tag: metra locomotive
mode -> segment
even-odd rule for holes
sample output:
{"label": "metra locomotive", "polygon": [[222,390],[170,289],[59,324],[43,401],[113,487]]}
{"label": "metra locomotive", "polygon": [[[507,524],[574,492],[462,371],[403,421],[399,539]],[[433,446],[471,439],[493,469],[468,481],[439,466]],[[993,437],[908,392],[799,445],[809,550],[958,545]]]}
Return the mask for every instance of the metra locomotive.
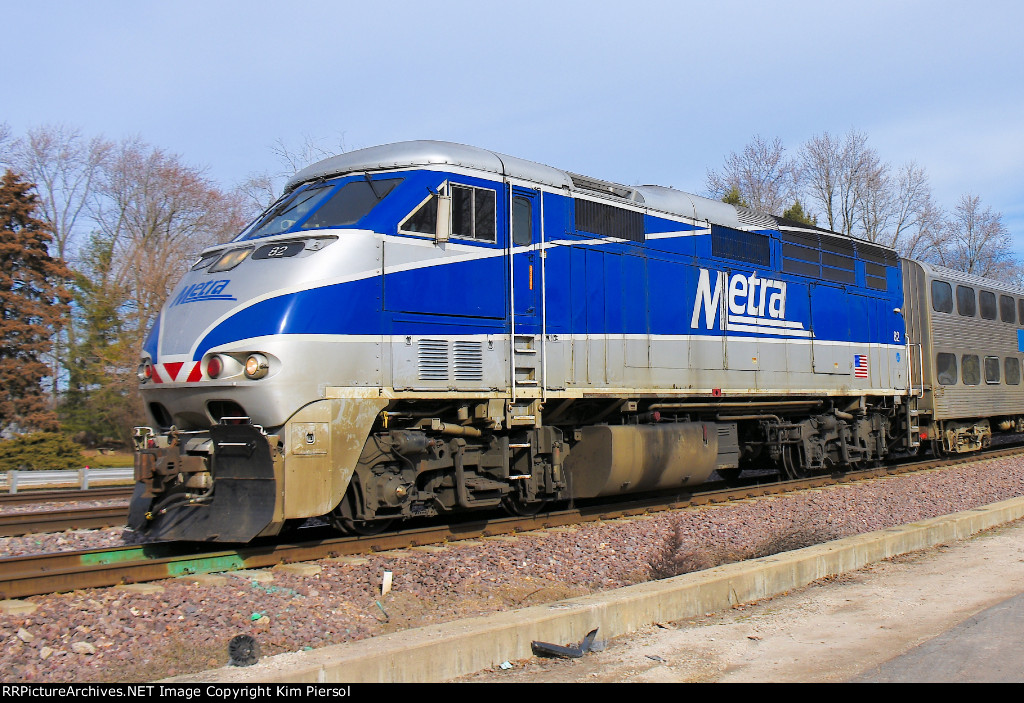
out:
{"label": "metra locomotive", "polygon": [[[472,147],[440,142],[409,142],[360,150],[321,161],[294,176],[281,199],[232,241],[204,251],[163,308],[145,344],[139,379],[153,427],[137,429],[136,489],[128,523],[155,539],[243,541],[278,533],[287,523],[324,515],[338,528],[359,532],[379,530],[397,519],[500,506],[516,512],[535,511],[548,502],[695,485],[716,471],[729,478],[748,465],[774,464],[787,476],[860,465],[915,451],[926,440],[941,452],[977,449],[988,442],[992,429],[1018,429],[1023,404],[1016,304],[1024,324],[1024,293],[908,261],[877,245],[658,186],[626,187]],[[994,319],[987,319],[989,296],[999,296]],[[969,308],[967,291],[978,290],[979,304]]]}

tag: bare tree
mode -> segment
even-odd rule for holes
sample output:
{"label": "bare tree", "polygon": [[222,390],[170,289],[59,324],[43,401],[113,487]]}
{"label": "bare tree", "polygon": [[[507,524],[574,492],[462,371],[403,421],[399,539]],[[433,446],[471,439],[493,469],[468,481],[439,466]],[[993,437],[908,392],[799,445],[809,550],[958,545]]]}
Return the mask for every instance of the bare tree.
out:
{"label": "bare tree", "polygon": [[338,136],[335,146],[325,146],[325,140],[303,135],[302,143],[295,147],[279,137],[270,148],[281,166],[276,172],[266,171],[253,173],[236,187],[236,191],[247,205],[249,213],[254,217],[268,208],[279,197],[288,178],[312,163],[347,151],[343,133]]}
{"label": "bare tree", "polygon": [[11,148],[12,139],[10,126],[6,123],[0,123],[0,166],[10,166],[10,157],[9,153]]}
{"label": "bare tree", "polygon": [[840,174],[842,168],[841,159],[842,149],[840,141],[825,131],[822,135],[813,137],[800,150],[801,179],[810,201],[820,207],[825,217],[824,225],[827,229],[835,231],[838,207],[837,203]]}
{"label": "bare tree", "polygon": [[854,214],[859,225],[857,233],[866,240],[889,246],[894,246],[897,235],[888,228],[896,211],[893,183],[887,164],[879,163],[876,158],[876,162],[868,166],[862,175],[858,193],[855,196],[856,208]]}
{"label": "bare tree", "polygon": [[271,206],[279,196],[281,190],[274,177],[265,171],[264,173],[254,173],[236,187],[235,191],[245,206],[247,212],[255,217]]}
{"label": "bare tree", "polygon": [[741,155],[734,152],[727,157],[721,173],[709,170],[706,179],[706,187],[712,198],[720,199],[735,191],[750,208],[764,214],[779,214],[786,210],[794,201],[798,183],[798,172],[795,161],[786,157],[781,139],[776,138],[769,143],[756,134],[751,142],[745,146]]}
{"label": "bare tree", "polygon": [[929,258],[928,249],[932,246],[942,229],[943,213],[933,200],[925,169],[912,160],[901,167],[893,181],[894,192],[891,200],[892,214],[891,245],[895,247],[902,256],[910,258]]}
{"label": "bare tree", "polygon": [[29,130],[25,137],[16,141],[13,146],[12,160],[16,169],[35,185],[39,198],[39,216],[49,227],[53,237],[56,257],[66,262],[71,252],[73,239],[77,232],[80,222],[88,216],[87,208],[99,177],[113,145],[98,136],[87,140],[75,129],[62,125],[45,125]]}
{"label": "bare tree", "polygon": [[859,225],[868,236],[878,236],[888,208],[888,168],[881,161],[876,151],[867,146],[867,135],[852,129],[842,140],[826,132],[809,140],[802,148],[800,154],[802,181],[810,201],[822,209],[828,229],[852,235]]}
{"label": "bare tree", "polygon": [[204,247],[228,239],[245,225],[244,206],[236,195],[223,193],[209,181],[201,171],[183,164],[178,157],[143,143],[137,138],[124,141],[116,147],[100,185],[100,198],[95,216],[100,233],[110,240],[113,251],[115,279],[130,292],[123,308],[130,322],[128,327],[140,334],[183,274],[191,257]]}
{"label": "bare tree", "polygon": [[946,220],[941,243],[936,248],[936,255],[940,263],[948,267],[971,274],[1007,280],[1014,278],[1016,263],[1011,252],[1012,241],[1008,230],[1003,223],[1001,213],[995,213],[988,207],[983,209],[980,197],[965,193],[960,199],[951,216]]}

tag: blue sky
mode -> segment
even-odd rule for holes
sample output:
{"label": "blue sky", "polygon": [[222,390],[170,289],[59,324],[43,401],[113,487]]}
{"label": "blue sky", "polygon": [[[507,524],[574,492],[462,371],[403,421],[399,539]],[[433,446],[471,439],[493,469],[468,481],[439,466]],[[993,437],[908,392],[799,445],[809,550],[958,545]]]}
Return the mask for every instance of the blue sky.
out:
{"label": "blue sky", "polygon": [[626,184],[655,183],[703,194],[706,173],[756,135],[781,138],[792,153],[813,134],[864,130],[883,159],[896,166],[912,159],[927,169],[937,203],[950,210],[962,193],[974,193],[1002,216],[1024,253],[1024,55],[1019,35],[1024,22],[1024,2],[706,2],[410,2],[139,2],[104,1],[76,2],[0,0],[6,70],[0,117],[17,136],[31,126],[60,122],[112,138],[136,135],[183,158],[229,188],[251,173],[279,168],[270,148],[278,138],[296,146],[308,138],[349,149],[409,139],[439,139],[467,143]]}

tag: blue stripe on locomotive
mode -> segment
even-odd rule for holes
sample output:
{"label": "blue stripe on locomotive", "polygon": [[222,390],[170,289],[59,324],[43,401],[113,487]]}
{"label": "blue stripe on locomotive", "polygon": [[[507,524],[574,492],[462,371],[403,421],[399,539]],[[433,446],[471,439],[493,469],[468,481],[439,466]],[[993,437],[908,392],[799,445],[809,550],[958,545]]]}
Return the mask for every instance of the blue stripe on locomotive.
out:
{"label": "blue stripe on locomotive", "polygon": [[[856,263],[857,284],[838,284],[780,272],[781,242],[772,238],[772,267],[765,269],[713,257],[709,230],[648,214],[644,219],[647,235],[680,232],[681,236],[650,239],[643,243],[605,240],[595,244],[595,236],[573,230],[573,199],[554,193],[544,193],[548,334],[721,335],[720,321],[708,330],[703,313],[695,329],[691,327],[701,268],[708,270],[712,287],[720,270],[786,283],[785,321],[799,323],[817,339],[865,343],[902,343],[903,320],[891,310],[901,305],[902,285],[899,266],[887,267],[888,291],[876,291],[864,287],[864,263]],[[492,334],[508,332],[507,261],[501,255],[473,260],[430,264],[420,268],[386,274],[383,286],[377,277],[323,287],[264,300],[238,312],[209,332],[196,349],[195,360],[213,347],[241,339],[274,334]],[[498,242],[490,243],[458,239],[459,244],[503,250],[507,236],[507,190],[492,181],[433,171],[411,171],[400,174],[405,180],[379,206],[352,227],[398,236],[396,225],[445,180],[497,189]],[[540,333],[540,314],[516,320],[516,333]],[[729,335],[762,337],[779,335],[730,330]],[[145,346],[155,358],[155,337],[155,332]]]}

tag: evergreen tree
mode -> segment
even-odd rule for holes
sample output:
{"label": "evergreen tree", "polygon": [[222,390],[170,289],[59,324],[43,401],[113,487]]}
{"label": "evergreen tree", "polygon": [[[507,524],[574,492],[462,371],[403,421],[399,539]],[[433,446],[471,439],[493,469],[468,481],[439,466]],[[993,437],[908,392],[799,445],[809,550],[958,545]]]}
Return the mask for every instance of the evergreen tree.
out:
{"label": "evergreen tree", "polygon": [[738,186],[732,185],[731,187],[724,195],[721,199],[723,203],[744,207],[749,207],[747,202],[745,202],[739,190]]}
{"label": "evergreen tree", "polygon": [[94,233],[82,251],[80,264],[74,274],[74,301],[73,314],[76,321],[76,338],[72,340],[67,390],[60,407],[60,420],[65,430],[86,438],[86,443],[116,439],[128,442],[127,428],[136,422],[141,413],[133,393],[135,382],[133,363],[138,356],[136,346],[125,329],[120,310],[126,295],[123,285],[119,285],[113,271],[114,246],[111,239],[99,233]]}
{"label": "evergreen tree", "polygon": [[783,213],[783,218],[810,225],[817,226],[816,217],[811,216],[805,212],[798,198],[792,206]]}
{"label": "evergreen tree", "polygon": [[44,359],[52,350],[54,333],[63,327],[68,311],[69,295],[64,287],[70,275],[63,263],[50,257],[48,247],[52,239],[44,223],[35,217],[37,197],[32,191],[33,186],[7,170],[0,181],[0,430],[49,430],[58,428],[57,417],[51,407],[51,398],[44,393],[42,383],[52,372]]}

